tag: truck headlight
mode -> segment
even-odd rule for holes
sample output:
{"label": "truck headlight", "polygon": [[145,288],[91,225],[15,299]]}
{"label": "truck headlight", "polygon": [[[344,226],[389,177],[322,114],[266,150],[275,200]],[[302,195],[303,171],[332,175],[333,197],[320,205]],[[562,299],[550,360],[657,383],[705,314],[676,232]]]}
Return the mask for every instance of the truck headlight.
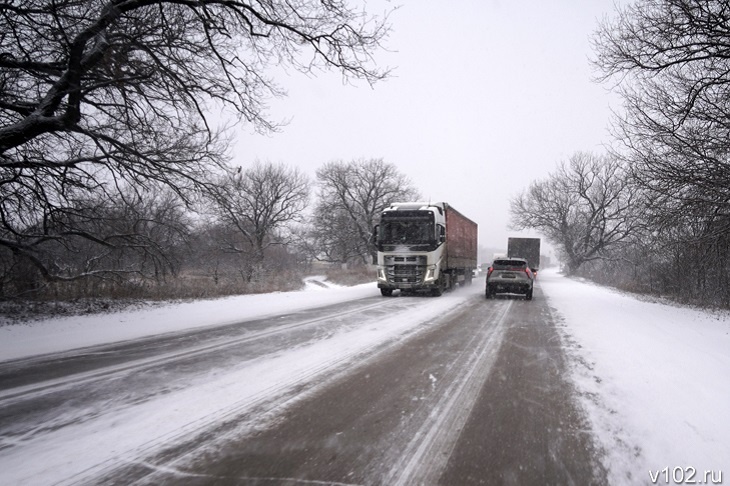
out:
{"label": "truck headlight", "polygon": [[427,267],[426,276],[425,274],[424,282],[427,282],[435,280],[435,271],[436,267],[434,265],[430,265],[432,266]]}
{"label": "truck headlight", "polygon": [[377,279],[380,281],[387,281],[386,272],[385,273],[385,268],[381,267],[378,267],[377,272]]}

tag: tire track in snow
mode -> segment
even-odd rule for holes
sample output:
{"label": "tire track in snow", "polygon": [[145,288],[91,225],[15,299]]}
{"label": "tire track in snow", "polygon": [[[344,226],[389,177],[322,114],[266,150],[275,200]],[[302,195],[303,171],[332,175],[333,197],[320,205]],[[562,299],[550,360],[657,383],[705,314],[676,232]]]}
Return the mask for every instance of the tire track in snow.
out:
{"label": "tire track in snow", "polygon": [[505,330],[504,322],[513,304],[513,300],[506,300],[493,322],[493,326],[482,326],[482,332],[473,337],[464,351],[441,379],[450,383],[434,406],[432,412],[417,431],[384,480],[384,484],[395,485],[428,484],[436,484],[477,399],[482,385],[485,381],[497,356]]}
{"label": "tire track in snow", "polygon": [[[363,363],[386,346],[413,332],[435,315],[461,304],[466,297],[453,296],[435,300],[384,300],[367,308],[389,306],[395,309],[402,308],[400,312],[391,312],[386,318],[372,317],[357,327],[275,356],[269,356],[219,377],[204,385],[171,393],[148,402],[130,406],[92,419],[85,423],[70,425],[58,431],[51,431],[5,451],[0,460],[0,468],[12,472],[16,482],[52,477],[59,484],[93,483],[100,477],[115,476],[131,464],[141,464],[151,457],[159,457],[167,450],[194,449],[214,431],[224,431],[230,424],[257,420],[260,413],[280,409],[282,402],[295,402],[301,390],[307,385],[323,386],[351,363]],[[18,467],[28,457],[33,457],[40,471],[28,471]],[[146,430],[142,437],[137,437],[140,430]],[[337,341],[342,346],[333,346],[332,341]],[[80,440],[76,444],[69,437]],[[255,409],[256,417],[249,415]]]}
{"label": "tire track in snow", "polygon": [[[315,329],[324,324],[330,333],[346,328],[352,321],[352,316],[366,316],[374,310],[383,313],[383,308],[392,313],[399,312],[407,302],[394,299],[383,302],[378,299],[378,303],[363,305],[358,303],[356,308],[334,312],[328,310],[326,315],[304,320],[294,314],[298,321],[259,331],[249,332],[235,339],[229,337],[157,356],[104,367],[91,372],[71,374],[63,378],[45,381],[22,387],[9,388],[0,394],[0,453],[51,431],[95,419],[101,415],[107,415],[149,400],[154,400],[154,396],[191,386],[189,377],[183,376],[172,382],[167,378],[159,384],[145,382],[140,386],[135,376],[146,369],[161,376],[166,368],[175,367],[186,360],[201,356],[223,353],[240,345],[247,345],[310,328]],[[70,353],[63,353],[54,366],[64,366],[66,360],[71,358]],[[116,380],[129,376],[132,382],[122,385]],[[265,359],[266,354],[276,355],[280,348],[252,359]],[[90,350],[86,349],[76,351],[86,356]],[[271,316],[265,320],[277,321],[277,316]],[[74,402],[73,408],[69,408],[65,403]],[[111,389],[107,383],[119,383]],[[140,345],[148,341],[141,340]],[[98,388],[105,385],[106,389]]]}
{"label": "tire track in snow", "polygon": [[[150,368],[168,365],[178,361],[202,355],[224,351],[228,348],[250,343],[298,330],[317,325],[323,322],[358,314],[373,308],[382,308],[384,303],[380,302],[304,321],[246,334],[238,338],[232,339],[227,337],[205,345],[190,347],[177,351],[156,356],[104,367],[93,371],[72,374],[65,377],[40,382],[28,385],[0,390],[0,408],[19,401],[35,399],[47,394],[72,388],[102,380],[111,380],[118,376],[134,373]],[[78,354],[82,355],[89,354],[87,350]],[[69,352],[62,355],[68,356]]]}

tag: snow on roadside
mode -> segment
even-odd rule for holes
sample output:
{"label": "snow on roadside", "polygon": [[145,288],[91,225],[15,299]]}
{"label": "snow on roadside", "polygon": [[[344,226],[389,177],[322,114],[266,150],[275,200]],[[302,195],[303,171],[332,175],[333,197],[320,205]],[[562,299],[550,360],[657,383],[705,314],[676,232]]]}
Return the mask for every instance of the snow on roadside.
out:
{"label": "snow on roadside", "polygon": [[563,321],[562,333],[572,364],[572,375],[581,394],[581,400],[605,453],[604,464],[610,472],[610,484],[626,484],[677,483],[692,479],[699,484],[717,478],[721,471],[725,480],[730,473],[730,321],[729,315],[659,303],[647,302],[611,289],[561,276],[554,270],[540,271],[539,283],[558,319]]}
{"label": "snow on roadside", "polygon": [[350,287],[339,287],[328,283],[327,292],[314,292],[323,288],[310,281],[324,282],[324,277],[315,277],[305,284],[305,289],[301,291],[247,295],[163,305],[147,308],[100,314],[61,317],[28,322],[0,327],[0,361],[13,359],[145,337],[188,329],[227,324],[284,312],[294,312],[310,308],[362,298],[380,296],[379,292],[374,282]]}
{"label": "snow on roadside", "polygon": [[326,276],[319,275],[315,276],[310,276],[303,279],[304,285],[305,285],[304,290],[323,290],[333,288],[338,288],[343,287],[328,281]]}

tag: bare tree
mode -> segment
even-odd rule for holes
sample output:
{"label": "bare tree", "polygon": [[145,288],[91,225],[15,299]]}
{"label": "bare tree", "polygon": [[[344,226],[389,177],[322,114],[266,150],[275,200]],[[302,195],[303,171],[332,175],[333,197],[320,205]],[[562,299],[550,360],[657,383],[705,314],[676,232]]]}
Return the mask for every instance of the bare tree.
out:
{"label": "bare tree", "polygon": [[308,254],[313,255],[315,259],[326,262],[347,264],[351,263],[362,264],[366,258],[367,251],[364,247],[363,241],[357,227],[353,222],[351,217],[346,211],[327,204],[317,204],[312,223],[300,244]]}
{"label": "bare tree", "polygon": [[372,230],[383,209],[393,202],[400,201],[418,200],[419,195],[406,176],[400,173],[394,164],[385,162],[382,158],[347,162],[340,161],[327,163],[316,172],[320,190],[313,220],[315,247],[320,253],[319,257],[328,261],[366,264],[370,262],[375,250],[371,239]]}
{"label": "bare tree", "polygon": [[218,0],[101,0],[93,2],[74,0],[25,0],[0,2],[0,246],[36,268],[48,280],[64,278],[39,255],[38,239],[53,240],[63,244],[70,234],[94,244],[111,244],[110,236],[79,229],[65,214],[79,210],[79,202],[115,199],[120,187],[146,188],[167,186],[188,202],[211,186],[209,175],[222,172],[227,162],[225,133],[207,113],[226,112],[265,131],[277,128],[264,114],[268,96],[283,94],[265,72],[272,65],[286,65],[305,72],[329,68],[339,69],[346,79],[361,78],[371,83],[387,75],[373,66],[372,57],[388,30],[384,18],[375,18],[340,1]]}
{"label": "bare tree", "polygon": [[618,10],[615,18],[604,20],[595,36],[596,65],[600,70],[602,80],[615,82],[624,101],[625,114],[615,119],[614,132],[620,142],[618,154],[631,164],[632,171],[645,193],[647,203],[644,216],[651,229],[652,248],[660,249],[666,255],[654,255],[652,261],[663,261],[664,274],[673,276],[662,288],[673,296],[694,297],[706,303],[730,305],[730,287],[727,276],[727,262],[730,255],[727,235],[730,229],[730,7],[725,0],[641,0]]}
{"label": "bare tree", "polygon": [[630,161],[636,177],[657,202],[655,214],[666,224],[687,213],[711,216],[720,232],[730,231],[730,217],[721,224],[717,217],[717,212],[730,216],[730,80],[730,8],[724,0],[643,0],[619,10],[615,18],[604,20],[595,36],[596,65],[601,71],[603,80],[616,80],[625,105],[625,115],[615,118],[614,133],[624,145],[620,154]]}
{"label": "bare tree", "polygon": [[264,263],[266,249],[273,245],[285,242],[283,232],[289,224],[303,221],[303,212],[309,199],[310,188],[309,179],[296,168],[288,168],[282,164],[264,163],[257,162],[250,168],[227,175],[221,184],[216,200],[218,218],[224,225],[233,230],[232,234],[236,238],[221,242],[227,251],[242,255],[248,262],[247,279],[251,279],[255,270]]}
{"label": "bare tree", "polygon": [[636,216],[637,191],[630,183],[624,167],[617,159],[605,156],[598,156],[587,153],[577,153],[571,157],[567,163],[562,163],[557,171],[544,180],[533,182],[527,190],[510,201],[511,225],[515,230],[535,229],[558,247],[566,261],[568,272],[573,273],[586,262],[609,257],[608,250],[627,238],[635,231],[640,221]]}
{"label": "bare tree", "polygon": [[19,296],[49,288],[49,284],[78,281],[87,277],[95,277],[109,288],[129,279],[150,279],[159,282],[176,273],[180,265],[179,250],[185,244],[189,219],[183,203],[176,194],[163,188],[153,193],[144,193],[128,188],[121,188],[117,197],[110,199],[84,194],[65,194],[76,208],[56,209],[38,224],[26,226],[23,242],[25,254],[12,246],[2,248],[0,259],[5,270],[2,276],[4,296]]}

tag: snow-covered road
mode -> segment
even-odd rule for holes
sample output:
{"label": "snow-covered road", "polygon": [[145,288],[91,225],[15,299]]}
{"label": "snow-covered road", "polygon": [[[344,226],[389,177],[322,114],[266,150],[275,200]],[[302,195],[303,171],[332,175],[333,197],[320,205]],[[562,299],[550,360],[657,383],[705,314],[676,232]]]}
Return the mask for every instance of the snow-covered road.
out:
{"label": "snow-covered road", "polygon": [[[237,422],[237,430],[253,427],[265,428],[288,405],[313,394],[330,378],[378,355],[387,345],[408,339],[437,317],[458,309],[482,290],[479,281],[472,287],[437,298],[382,299],[373,284],[344,288],[311,285],[305,291],[240,297],[162,306],[149,309],[94,316],[70,317],[0,327],[0,369],[11,370],[0,383],[0,424],[30,394],[60,395],[78,390],[129,389],[129,393],[80,405],[65,398],[56,413],[38,412],[39,422],[25,428],[16,424],[0,431],[0,484],[33,484],[76,483],[118,468],[120,463],[139,461],[173,444],[181,444],[250,410],[266,411],[249,424]],[[727,315],[650,302],[587,283],[566,278],[550,270],[541,272],[539,285],[559,326],[563,346],[568,353],[571,376],[603,454],[601,458],[612,484],[650,483],[650,474],[667,468],[669,480],[678,467],[686,480],[693,467],[698,481],[730,472],[730,322]],[[178,350],[140,358],[117,369],[89,370],[40,382],[10,386],[13,370],[45,360],[49,353],[75,355],[80,347],[89,352],[111,343],[216,329],[238,322],[288,318],[276,328],[251,329],[235,337],[218,335]],[[237,339],[246,357],[229,358],[204,373],[181,374],[178,359],[194,360]],[[151,378],[144,373],[158,373],[160,360],[169,362],[165,388],[139,395],[137,381]],[[274,353],[257,345],[298,332],[303,333],[293,346],[279,346]],[[308,310],[330,305],[333,310],[324,321],[304,316]]]}
{"label": "snow-covered road", "polygon": [[[225,427],[228,420],[235,419],[238,430],[249,426],[240,417],[251,417],[251,426],[263,427],[262,418],[303,397],[303,390],[310,394],[338,373],[368,358],[392,341],[418,331],[419,327],[463,303],[470,293],[454,293],[439,299],[381,299],[369,285],[366,293],[362,288],[331,289],[326,293],[308,292],[306,303],[297,296],[275,295],[218,301],[220,323],[229,324],[231,309],[224,304],[234,306],[247,324],[233,327],[239,329],[239,335],[208,335],[200,325],[190,342],[170,351],[117,364],[101,365],[96,369],[0,390],[0,472],[4,484],[86,484],[124,465],[139,462],[170,447],[196,441],[197,436]],[[24,325],[10,330],[24,336],[16,340],[15,354],[27,358],[6,363],[3,374],[9,382],[19,370],[47,359],[53,367],[92,355],[113,357],[125,351],[100,346],[102,340],[97,337],[93,347],[66,352],[80,343],[91,344],[81,325],[71,319],[55,324]],[[156,322],[143,312],[102,317],[123,323],[158,322],[159,329],[169,333],[171,322],[186,322],[190,304],[170,308],[174,314]],[[20,343],[39,343],[39,348],[47,351],[55,346],[57,354],[31,358],[32,344],[20,352]],[[344,301],[311,317],[305,310]],[[141,329],[140,337],[153,334],[150,324]],[[119,331],[112,330],[113,340],[119,339]],[[42,336],[42,328],[49,330],[49,336]],[[148,312],[159,316],[160,308]],[[209,318],[213,330],[220,328]],[[96,327],[96,336],[104,335]]]}

